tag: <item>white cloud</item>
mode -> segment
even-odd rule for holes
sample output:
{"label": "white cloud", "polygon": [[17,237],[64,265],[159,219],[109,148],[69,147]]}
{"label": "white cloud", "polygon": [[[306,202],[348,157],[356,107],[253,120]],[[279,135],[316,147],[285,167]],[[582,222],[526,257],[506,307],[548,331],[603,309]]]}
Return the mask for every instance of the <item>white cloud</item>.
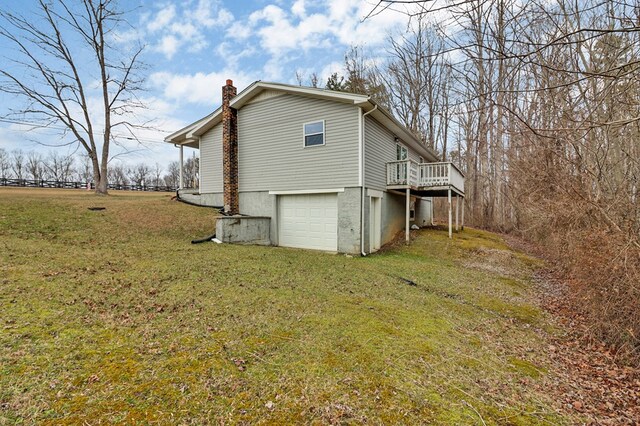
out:
{"label": "white cloud", "polygon": [[214,106],[219,104],[221,100],[221,89],[227,79],[232,79],[236,87],[241,90],[252,82],[258,79],[242,71],[227,69],[217,72],[206,73],[200,72],[193,74],[177,74],[166,72],[158,72],[151,75],[150,80],[152,85],[162,90],[164,97],[182,104],[197,104]]}
{"label": "white cloud", "polygon": [[152,45],[154,50],[164,54],[167,59],[172,59],[176,52],[183,47],[190,52],[199,52],[209,45],[204,29],[221,28],[228,26],[233,20],[233,15],[228,10],[221,6],[220,0],[199,0],[194,8],[192,2],[183,3],[183,6],[178,10],[174,4],[168,5],[163,5],[161,9],[154,13],[148,14],[142,17],[150,36],[157,34],[161,34],[160,38]]}
{"label": "white cloud", "polygon": [[226,9],[219,7],[219,2],[210,0],[199,0],[198,4],[193,14],[194,20],[208,28],[219,26],[227,26],[233,19],[233,15]]}
{"label": "white cloud", "polygon": [[170,24],[174,20],[176,16],[176,12],[175,5],[172,4],[157,12],[155,16],[147,25],[147,29],[152,32],[158,31],[164,28]]}
{"label": "white cloud", "polygon": [[343,75],[346,73],[345,66],[344,62],[335,61],[328,64],[323,68],[319,74],[320,82],[324,84],[333,73],[338,73],[339,75]]}
{"label": "white cloud", "polygon": [[119,31],[115,31],[110,33],[112,40],[117,43],[127,44],[139,41],[141,37],[140,31],[136,29],[128,29],[130,30]]}
{"label": "white cloud", "polygon": [[271,4],[252,13],[245,23],[234,23],[234,28],[245,28],[236,38],[243,39],[250,33],[257,35],[261,47],[274,57],[279,58],[294,52],[298,53],[318,49],[325,49],[338,46],[361,45],[377,46],[382,44],[390,31],[406,23],[406,15],[393,12],[385,12],[361,22],[372,6],[368,3],[357,0],[328,0],[322,5],[314,4],[311,10],[305,0],[297,0],[287,9]]}
{"label": "white cloud", "polygon": [[233,69],[239,67],[239,61],[242,59],[254,56],[259,54],[257,47],[251,44],[247,44],[242,47],[242,50],[238,49],[238,46],[228,42],[223,42],[218,44],[215,50],[216,54],[222,58],[224,58],[224,61],[226,68]]}
{"label": "white cloud", "polygon": [[[283,66],[282,61],[276,58],[272,58],[271,60],[267,61],[263,67],[262,74],[264,80],[269,81],[281,81],[283,78]],[[288,77],[294,77],[294,71],[292,74]]]}
{"label": "white cloud", "polygon": [[300,17],[304,17],[306,15],[306,11],[305,0],[296,0],[293,4],[291,8],[292,13],[296,16]]}
{"label": "white cloud", "polygon": [[247,25],[246,23],[237,21],[231,24],[228,29],[226,33],[226,37],[234,39],[240,41],[248,39],[252,34],[251,26]]}
{"label": "white cloud", "polygon": [[156,47],[157,51],[163,53],[168,59],[172,58],[178,49],[180,43],[178,39],[172,35],[168,35],[163,37],[160,42]]}

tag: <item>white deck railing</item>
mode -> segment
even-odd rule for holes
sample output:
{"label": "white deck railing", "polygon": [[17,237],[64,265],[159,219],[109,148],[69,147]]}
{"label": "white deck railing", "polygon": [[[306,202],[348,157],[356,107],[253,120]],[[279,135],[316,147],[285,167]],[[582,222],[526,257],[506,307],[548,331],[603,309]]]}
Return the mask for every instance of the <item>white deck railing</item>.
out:
{"label": "white deck railing", "polygon": [[412,183],[417,182],[418,174],[418,164],[410,160],[401,160],[403,161],[398,161],[387,163],[387,185],[409,185]]}
{"label": "white deck railing", "polygon": [[464,176],[456,166],[450,162],[428,163],[417,163],[411,160],[403,160],[387,163],[387,185],[392,186],[431,187],[452,186],[464,193]]}

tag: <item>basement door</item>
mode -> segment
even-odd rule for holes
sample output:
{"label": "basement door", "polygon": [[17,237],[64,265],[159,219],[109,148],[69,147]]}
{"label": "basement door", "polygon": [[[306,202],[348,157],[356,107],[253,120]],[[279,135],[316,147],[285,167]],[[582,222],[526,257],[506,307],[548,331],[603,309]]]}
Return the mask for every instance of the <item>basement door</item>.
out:
{"label": "basement door", "polygon": [[337,251],[337,194],[317,194],[283,195],[278,197],[279,237],[279,245],[283,246],[331,251]]}

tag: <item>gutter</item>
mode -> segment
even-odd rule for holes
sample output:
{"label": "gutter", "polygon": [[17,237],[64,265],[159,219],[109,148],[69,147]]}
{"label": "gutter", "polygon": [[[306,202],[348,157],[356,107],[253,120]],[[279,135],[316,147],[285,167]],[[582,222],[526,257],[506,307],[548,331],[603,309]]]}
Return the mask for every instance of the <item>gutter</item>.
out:
{"label": "gutter", "polygon": [[378,109],[378,105],[375,104],[373,109],[361,115],[361,130],[362,128],[361,137],[361,151],[362,155],[361,162],[362,171],[361,202],[361,255],[366,256],[367,254],[364,250],[364,219],[365,197],[365,121],[365,117],[369,114],[373,112]]}

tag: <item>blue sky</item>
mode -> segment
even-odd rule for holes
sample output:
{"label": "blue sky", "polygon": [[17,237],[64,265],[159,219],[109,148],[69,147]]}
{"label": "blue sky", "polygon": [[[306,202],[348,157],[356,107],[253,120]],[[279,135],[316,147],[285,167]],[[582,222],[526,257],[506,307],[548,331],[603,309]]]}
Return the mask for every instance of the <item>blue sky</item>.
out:
{"label": "blue sky", "polygon": [[[204,0],[122,2],[122,6],[134,8],[128,18],[132,26],[121,30],[113,41],[125,47],[137,38],[146,45],[143,61],[148,65],[146,87],[143,97],[149,108],[138,120],[153,119],[158,130],[145,130],[139,134],[146,146],[118,159],[130,164],[144,161],[166,165],[169,161],[177,159],[177,148],[160,143],[166,133],[173,131],[209,113],[219,105],[221,87],[229,77],[240,90],[256,80],[296,83],[296,71],[307,77],[313,72],[319,73],[322,83],[333,72],[342,72],[344,54],[350,45],[360,45],[373,56],[382,55],[386,37],[392,32],[402,31],[407,22],[407,16],[389,10],[363,22],[362,18],[371,10],[374,2],[365,0],[270,0],[238,1]],[[52,132],[31,132],[25,135],[25,127],[16,124],[0,123],[0,147],[7,149],[40,150],[46,153],[49,149],[28,139],[56,141]],[[0,7],[25,14],[35,6],[33,1],[8,1]],[[16,101],[0,94],[0,113]],[[0,56],[10,54],[6,46],[0,45]],[[132,150],[132,143],[124,141],[125,146]]]}

